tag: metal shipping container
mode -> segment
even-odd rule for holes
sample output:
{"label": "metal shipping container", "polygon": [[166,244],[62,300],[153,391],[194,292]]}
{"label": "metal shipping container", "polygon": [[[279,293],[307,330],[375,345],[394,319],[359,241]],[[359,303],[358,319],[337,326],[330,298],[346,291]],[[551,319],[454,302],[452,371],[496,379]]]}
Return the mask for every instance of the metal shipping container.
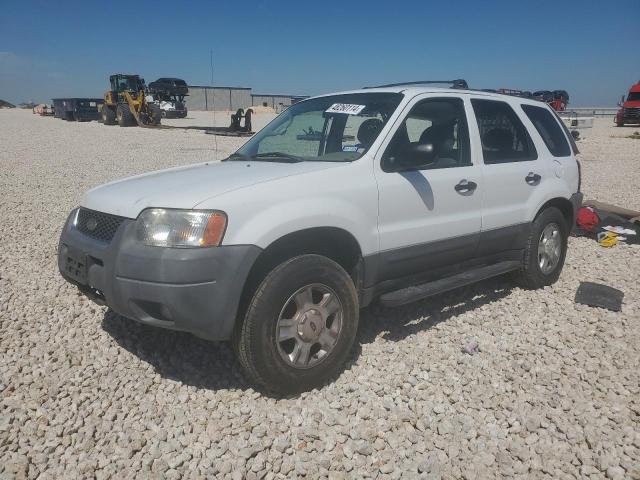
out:
{"label": "metal shipping container", "polygon": [[99,106],[103,104],[104,100],[101,98],[57,98],[53,100],[52,98],[54,107],[54,116],[61,119],[68,120],[84,121],[97,120],[99,119]]}

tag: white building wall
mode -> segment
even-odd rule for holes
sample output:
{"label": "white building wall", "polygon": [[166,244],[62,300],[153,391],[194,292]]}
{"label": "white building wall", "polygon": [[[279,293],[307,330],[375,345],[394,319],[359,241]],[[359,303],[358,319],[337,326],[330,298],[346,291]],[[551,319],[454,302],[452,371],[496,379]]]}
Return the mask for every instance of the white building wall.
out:
{"label": "white building wall", "polygon": [[232,87],[189,86],[189,95],[185,98],[187,109],[196,111],[200,110],[235,111],[240,108],[245,110],[253,106],[260,106],[266,103],[268,107],[279,110],[292,104],[294,99],[299,97],[283,95],[253,95],[250,88]]}

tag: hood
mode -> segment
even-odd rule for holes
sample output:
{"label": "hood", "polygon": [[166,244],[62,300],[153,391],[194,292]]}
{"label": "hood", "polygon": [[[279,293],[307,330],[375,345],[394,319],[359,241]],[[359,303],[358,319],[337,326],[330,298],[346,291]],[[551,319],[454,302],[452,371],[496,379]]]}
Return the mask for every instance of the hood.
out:
{"label": "hood", "polygon": [[153,172],[116,181],[91,189],[84,196],[80,205],[86,208],[130,218],[136,218],[143,209],[151,207],[189,209],[204,201],[234,190],[277,179],[294,175],[300,175],[343,165],[339,162],[310,162],[286,163],[255,161],[227,161],[198,164]]}
{"label": "hood", "polygon": [[626,101],[623,103],[623,107],[626,108],[636,108],[640,107],[640,101],[636,100],[632,101]]}

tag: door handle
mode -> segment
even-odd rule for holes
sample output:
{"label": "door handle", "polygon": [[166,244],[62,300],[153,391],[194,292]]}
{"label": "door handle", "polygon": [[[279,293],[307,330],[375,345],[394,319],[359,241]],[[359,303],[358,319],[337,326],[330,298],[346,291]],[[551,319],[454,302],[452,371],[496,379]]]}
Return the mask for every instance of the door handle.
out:
{"label": "door handle", "polygon": [[541,178],[542,177],[538,174],[531,172],[529,172],[527,176],[525,178],[526,183],[530,185],[536,185],[540,182]]}
{"label": "door handle", "polygon": [[476,183],[472,181],[467,181],[466,179],[462,179],[458,184],[456,184],[454,188],[457,192],[462,194],[467,193],[473,192],[477,187]]}

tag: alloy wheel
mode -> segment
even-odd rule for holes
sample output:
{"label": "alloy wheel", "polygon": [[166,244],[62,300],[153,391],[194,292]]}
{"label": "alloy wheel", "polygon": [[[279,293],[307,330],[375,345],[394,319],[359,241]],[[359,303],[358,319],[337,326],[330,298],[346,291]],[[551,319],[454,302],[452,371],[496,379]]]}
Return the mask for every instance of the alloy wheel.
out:
{"label": "alloy wheel", "polygon": [[549,223],[543,230],[540,237],[538,247],[538,260],[540,269],[543,274],[547,275],[554,271],[560,260],[562,248],[562,238],[559,226],[555,223]]}
{"label": "alloy wheel", "polygon": [[342,304],[336,293],[330,288],[323,284],[311,284],[301,288],[288,298],[281,311],[276,326],[276,339],[278,351],[284,361],[291,366],[300,369],[312,368],[320,363],[328,356],[335,346],[341,334],[344,313]]}

